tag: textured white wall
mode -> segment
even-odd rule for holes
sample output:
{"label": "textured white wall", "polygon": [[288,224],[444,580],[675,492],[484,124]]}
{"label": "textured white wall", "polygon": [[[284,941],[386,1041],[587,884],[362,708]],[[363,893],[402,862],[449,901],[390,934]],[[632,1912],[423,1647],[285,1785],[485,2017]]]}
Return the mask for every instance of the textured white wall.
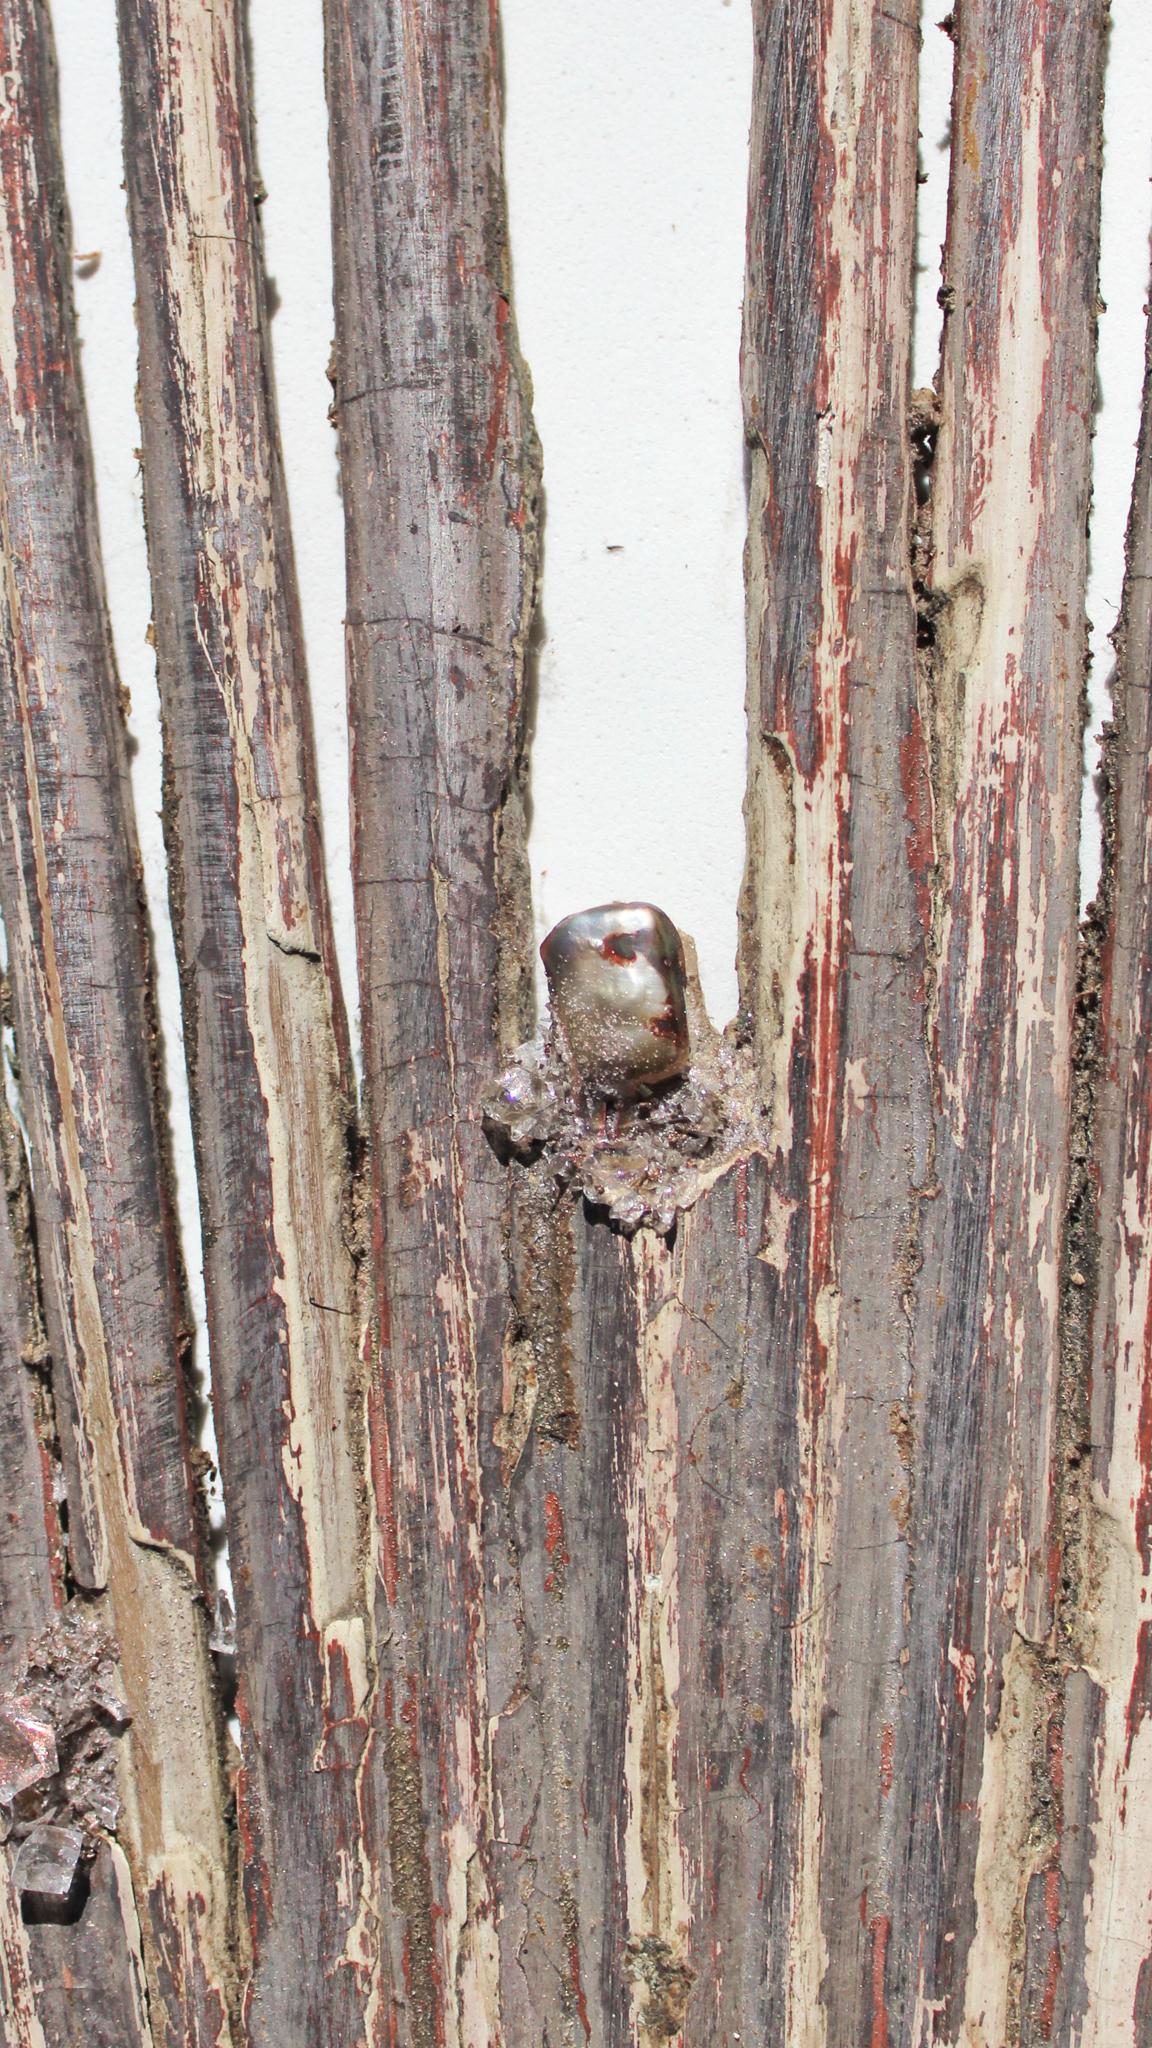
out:
{"label": "textured white wall", "polygon": [[581,0],[503,0],[507,95],[506,151],[517,311],[523,348],[532,369],[546,489],[545,565],[531,849],[539,937],[565,912],[619,896],[655,899],[697,940],[705,989],[719,1022],[735,1010],[735,907],[741,872],[745,740],[742,553],[746,516],[738,366],[752,54],[749,0]]}

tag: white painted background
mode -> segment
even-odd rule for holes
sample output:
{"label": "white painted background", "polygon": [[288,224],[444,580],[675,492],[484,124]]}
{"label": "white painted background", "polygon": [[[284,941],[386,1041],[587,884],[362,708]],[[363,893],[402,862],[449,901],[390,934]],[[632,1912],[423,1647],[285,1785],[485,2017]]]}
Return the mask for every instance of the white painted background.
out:
{"label": "white painted background", "polygon": [[[620,894],[654,897],[697,939],[708,1002],[718,1023],[734,1009],[735,904],[742,862],[744,486],[738,367],[751,65],[750,0],[503,0],[509,201],[520,338],[534,377],[547,500],[532,856],[539,933],[567,911]],[[325,116],[319,0],[250,0],[266,255],[280,300],[272,335],[315,708],[329,866],[349,1008],[355,1012],[345,773],[342,535],[326,372],[332,329]],[[136,792],[158,954],[182,1212],[196,1309],[202,1315],[198,1230],[159,819],[159,739],[136,444],[133,288],[122,187],[113,0],[52,0],[60,63],[66,164],[78,255],[77,294],[114,632],[137,741]],[[1152,17],[1147,0],[1114,0],[1107,108],[1101,390],[1093,529],[1094,708],[1099,720],[1118,603],[1142,364],[1152,164]],[[943,0],[926,11],[922,114],[921,286],[915,382],[929,383],[936,362],[938,265],[945,210],[951,45],[935,25]],[[1089,889],[1097,868],[1091,817],[1084,865]]]}

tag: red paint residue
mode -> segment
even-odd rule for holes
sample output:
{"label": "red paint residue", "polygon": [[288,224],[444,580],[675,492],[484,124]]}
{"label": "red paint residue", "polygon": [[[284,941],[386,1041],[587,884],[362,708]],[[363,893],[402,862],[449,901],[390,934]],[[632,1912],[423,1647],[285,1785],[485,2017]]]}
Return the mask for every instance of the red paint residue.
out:
{"label": "red paint residue", "polygon": [[905,807],[907,855],[915,893],[918,920],[925,940],[929,937],[932,919],[932,881],[935,859],[935,845],[929,763],[919,716],[901,739],[899,750],[900,775]]}
{"label": "red paint residue", "polygon": [[1055,2007],[1061,1967],[1061,1956],[1058,1948],[1053,1948],[1048,1957],[1044,1991],[1037,2022],[1039,2040],[1050,2041],[1053,2037]]}
{"label": "red paint residue", "polygon": [[330,1642],[327,1648],[327,1682],[323,1707],[324,1731],[315,1762],[317,1770],[355,1769],[360,1763],[369,1734],[367,1718],[356,1709],[350,1661],[344,1646],[337,1642]]}
{"label": "red paint residue", "polygon": [[[407,1677],[406,1696],[400,1709],[399,1720],[409,1732],[411,1754],[418,1762],[420,1754],[420,1706],[415,1673],[410,1672]],[[440,1763],[443,1771],[443,1757]]]}
{"label": "red paint residue", "polygon": [[871,1922],[872,1952],[871,1986],[872,1992],[872,2023],[868,2048],[889,2048],[889,2028],[886,2004],[885,1981],[886,1952],[891,1931],[890,1916],[875,1916]]}
{"label": "red paint residue", "polygon": [[581,1977],[578,1936],[573,1932],[568,1941],[568,1953],[569,1975],[577,2012],[586,2040],[591,2040],[591,2027]]}
{"label": "red paint residue", "polygon": [[[236,1810],[237,1826],[243,1846],[244,1888],[255,1961],[258,1957],[273,1914],[273,1896],[268,1868],[262,1854],[263,1830],[258,1791],[246,1766],[242,1764],[236,1776]],[[236,1710],[241,1729],[241,1751],[247,1753],[252,1740],[251,1719],[246,1690],[242,1681],[237,1695]]]}
{"label": "red paint residue", "polygon": [[[1062,1958],[1058,1943],[1054,1940],[1050,1948],[1046,1965],[1044,1989],[1037,2019],[1038,2038],[1049,2042],[1053,2037],[1056,2001],[1061,1970]],[[1054,1936],[1058,1931],[1060,1919],[1060,1876],[1058,1867],[1051,1867],[1045,1873],[1044,1893],[1046,1922]]]}
{"label": "red paint residue", "polygon": [[1143,1368],[1137,1438],[1137,1454],[1142,1477],[1142,1484],[1136,1502],[1136,1536],[1145,1572],[1152,1568],[1152,1298],[1150,1298],[1145,1321],[1143,1351]]}
{"label": "red paint residue", "polygon": [[546,1576],[544,1581],[545,1591],[552,1592],[562,1588],[564,1571],[570,1561],[565,1542],[565,1527],[561,1504],[555,1491],[545,1495],[544,1506],[545,1532],[544,1537],[545,1549],[553,1568]]}
{"label": "red paint residue", "polygon": [[488,420],[482,462],[482,474],[485,479],[491,475],[505,415],[509,373],[507,334],[510,312],[509,303],[503,295],[498,295],[495,312],[497,360],[495,372],[493,399]]}
{"label": "red paint residue", "polygon": [[1135,1668],[1126,1717],[1127,1742],[1125,1756],[1125,1768],[1129,1765],[1134,1741],[1152,1705],[1152,1622],[1142,1622],[1138,1632]]}
{"label": "red paint residue", "polygon": [[380,1542],[380,1570],[388,1603],[395,1603],[398,1590],[398,1539],[389,1428],[384,1386],[380,1378],[373,1376],[367,1390],[368,1439],[370,1450],[370,1468]]}
{"label": "red paint residue", "polygon": [[325,1719],[330,1726],[349,1719],[353,1711],[353,1700],[350,1663],[344,1645],[332,1640],[328,1645],[327,1656],[328,1680],[328,1696],[325,1706]]}
{"label": "red paint residue", "polygon": [[[1058,1537],[1054,1535],[1048,1545],[1046,1579],[1049,1600],[1054,1604],[1057,1600],[1063,1559],[1062,1545]],[[1057,1497],[1057,1479],[1054,1473],[1049,1481],[1049,1496],[1054,1508]]]}
{"label": "red paint residue", "polygon": [[887,1797],[892,1788],[894,1771],[895,1731],[893,1724],[885,1724],[881,1734],[880,1757],[880,1785],[883,1797]]}

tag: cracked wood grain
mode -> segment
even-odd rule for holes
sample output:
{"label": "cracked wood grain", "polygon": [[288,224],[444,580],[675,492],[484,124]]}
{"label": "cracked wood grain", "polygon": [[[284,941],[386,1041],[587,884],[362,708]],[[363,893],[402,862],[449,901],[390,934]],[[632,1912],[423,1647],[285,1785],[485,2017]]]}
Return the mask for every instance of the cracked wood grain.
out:
{"label": "cracked wood grain", "polygon": [[1057,1446],[1059,1264],[1067,1183],[1084,625],[1083,602],[1098,202],[1100,9],[1078,8],[1075,35],[1030,5],[956,8],[957,73],[940,432],[928,512],[930,588],[921,591],[918,691],[909,586],[905,433],[915,19],[831,8],[760,15],[745,357],[746,416],[753,447],[750,589],[753,683],[744,984],[779,1151],[771,1245],[782,1247],[785,1356],[798,1346],[799,1612],[787,1709],[798,1772],[790,1843],[769,1916],[769,1981],[782,1985],[776,2023],[788,2039],[1004,2042],[1030,2023],[1037,1978],[1035,1884],[1052,1855],[1059,1684],[1053,1666],[1061,1540]]}
{"label": "cracked wood grain", "polygon": [[772,1180],[767,1156],[755,1150],[728,1163],[681,1216],[672,1245],[643,1232],[627,1241],[583,1210],[556,1211],[554,1190],[538,1186],[517,1214],[516,1303],[526,1354],[518,1364],[533,1416],[508,1482],[520,1583],[521,1683],[493,1738],[501,1800],[500,1923],[522,1974],[505,2007],[509,2041],[526,2040],[542,2011],[557,2042],[652,2048],[658,2043],[805,2038],[786,2031],[785,1978],[775,1974],[777,1899],[788,1897],[797,1799],[788,1708],[797,1637],[812,1619],[800,1606],[798,1533],[803,1505],[794,1449],[799,1358],[782,1344],[780,1268],[770,1251]]}
{"label": "cracked wood grain", "polygon": [[230,0],[120,0],[129,207],[137,285],[144,490],[165,753],[165,813],[200,1192],[213,1389],[235,1590],[242,1762],[236,1793],[250,1946],[243,1994],[245,2039],[254,2044],[361,2043],[373,1978],[373,1873],[366,1867],[358,1788],[375,1667],[366,1601],[363,1445],[352,1177],[356,1150],[354,1094],[323,870],[304,654],[273,397],[241,11]]}
{"label": "cracked wood grain", "polygon": [[[926,1041],[933,861],[929,742],[918,697],[909,523],[908,390],[916,164],[917,9],[828,3],[795,10],[758,6],[743,371],[751,485],[748,585],[750,651],[748,844],[741,956],[742,988],[774,1140],[769,1166],[752,1177],[746,1235],[752,1335],[754,1406],[708,1424],[726,1463],[766,1401],[776,1461],[758,1505],[743,1481],[733,1490],[732,1533],[742,1565],[725,1573],[726,1623],[711,1622],[740,1675],[739,1706],[693,1709],[713,1730],[743,1803],[742,1824],[719,1804],[707,1830],[706,1865],[723,1937],[712,2042],[738,2031],[794,2042],[915,2039],[916,1937],[903,1927],[909,1731],[903,1715],[911,1579],[909,1439],[914,1436],[917,1364],[911,1315],[921,1211],[932,1190],[932,1085]],[[762,1617],[758,1652],[742,1642],[753,1587]],[[712,1504],[709,1552],[723,1558],[724,1514]]]}
{"label": "cracked wood grain", "polygon": [[[4,1500],[0,1526],[0,1694],[18,1682],[28,1645],[39,1635],[65,1597],[64,1541],[53,1492],[58,1467],[50,1392],[46,1380],[49,1361],[40,1309],[30,1199],[22,1143],[6,1103],[0,1100],[0,1149],[4,1185],[0,1205],[0,1471],[4,1476]],[[77,1923],[65,1926],[26,1924],[10,1874],[11,1845],[0,1851],[0,2038],[5,2048],[81,2048],[93,2039],[91,2006],[100,2007],[107,2038],[128,2047],[149,2037],[139,2023],[138,1997],[109,1847],[102,1847],[92,1871],[88,1909]],[[87,2010],[68,1992],[69,1981],[91,1987]]]}
{"label": "cracked wood grain", "polygon": [[1056,17],[1043,7],[968,0],[956,13],[953,181],[945,262],[946,318],[931,512],[936,649],[926,680],[933,724],[937,931],[931,1029],[935,1106],[935,1198],[924,1206],[913,1312],[920,1404],[915,1457],[908,1694],[910,1831],[903,1885],[919,1906],[912,1919],[939,2036],[974,2043],[1045,2039],[1061,1963],[1038,1905],[1059,1886],[1063,1720],[1078,1709],[1062,1682],[1066,1390],[1061,1377],[1060,1279],[1069,1173],[1086,623],[1084,605],[1096,314],[1104,8],[1089,0]]}
{"label": "cracked wood grain", "polygon": [[[27,1650],[66,1599],[65,1537],[55,1499],[59,1465],[28,1180],[22,1141],[6,1102],[0,1100],[0,1149],[4,1184],[0,1207],[0,1471],[4,1476],[3,1514],[0,1518],[0,1694],[18,1685]],[[88,2048],[94,2041],[125,2048],[153,2040],[142,2011],[138,1925],[124,1857],[110,1842],[100,1844],[89,1874],[86,1909],[77,1920],[56,1925],[25,1921],[20,1897],[11,1881],[12,1844],[0,1851],[0,2040],[6,2048]]]}
{"label": "cracked wood grain", "polygon": [[134,1720],[123,1744],[122,1823],[108,1854],[113,1884],[102,1883],[106,1942],[142,1959],[150,2018],[122,2007],[125,2040],[228,2042],[232,1974],[217,1717],[200,1595],[201,1533],[190,1468],[184,1383],[185,1315],[160,1122],[146,932],[122,721],[98,556],[90,463],[71,319],[69,226],[59,163],[54,66],[46,13],[34,0],[7,0],[0,12],[0,63],[6,99],[0,133],[0,498],[3,562],[0,596],[0,884],[11,965],[56,1417],[65,1458],[72,1578],[108,1605]]}
{"label": "cracked wood grain", "polygon": [[[907,393],[916,146],[916,13],[846,0],[758,7],[743,378],[751,463],[748,861],[742,910],[742,1022],[762,1132],[702,1174],[671,1239],[622,1235],[557,1191],[543,1166],[501,1169],[479,1131],[477,1098],[529,1013],[521,789],[539,463],[508,299],[494,11],[396,0],[327,0],[338,332],[334,376],[347,526],[355,877],[370,1159],[367,1445],[360,1442],[348,1067],[318,851],[301,651],[270,389],[242,44],[230,5],[119,0],[140,318],[147,509],[169,761],[168,822],[193,1082],[220,1430],[238,1589],[244,1764],[239,1803],[249,1913],[238,2039],[438,2048],[902,2044],[1141,2040],[1152,2002],[1140,1811],[1147,1704],[1144,1329],[1140,918],[1146,886],[1142,486],[1138,486],[1116,806],[1116,940],[1106,962],[1099,1114],[1101,1243],[1118,1247],[1095,1327],[1095,1493],[1074,1474],[1088,1444],[1087,1373],[1061,1273],[1075,1088],[1072,1031],[1084,546],[1096,248],[1100,10],[1075,0],[1075,36],[1029,0],[961,0],[939,447],[913,556]],[[178,1890],[135,1917],[131,1835],[109,1848],[89,1937],[150,1995],[116,2038],[225,2041],[224,2012],[184,1955]],[[113,1476],[135,1441],[91,1371],[73,1403],[92,1559],[126,1577]],[[7,1911],[0,1937],[26,2043],[70,2038]],[[0,1417],[31,1501],[44,1429],[20,1381]],[[80,431],[66,325],[35,361],[66,377]],[[92,551],[71,623],[103,619]],[[0,793],[19,824],[27,798],[11,746]],[[82,437],[70,533],[90,545]],[[10,132],[0,139],[6,205],[19,187]]]}
{"label": "cracked wood grain", "polygon": [[48,1374],[50,1358],[44,1334],[34,1244],[30,1195],[22,1141],[6,1100],[0,1099],[0,1168],[3,1174],[3,1198],[0,1202],[0,1338],[3,1365],[0,1374],[0,1464],[5,1480],[5,1512],[0,1521],[0,1692],[10,1686],[19,1671],[24,1650],[65,1598],[64,1536],[55,1499],[59,1462]]}
{"label": "cracked wood grain", "polygon": [[502,2041],[506,1970],[494,1873],[497,1827],[489,1730],[514,1688],[516,1622],[512,1563],[500,1538],[499,1367],[509,1317],[503,1247],[504,1177],[481,1132],[477,1101],[502,1049],[524,1034],[529,987],[520,787],[526,646],[533,597],[538,462],[509,300],[495,10],[479,0],[445,10],[418,0],[328,0],[326,19],[336,291],[335,402],[347,529],[347,641],[354,819],[353,854],[372,1187],[374,1465],[379,1635],[389,1640],[375,1712],[372,1773],[387,1816],[386,2000],[398,2042],[479,2048]]}
{"label": "cracked wood grain", "polygon": [[1068,1744],[1069,1803],[1084,1816],[1077,1836],[1066,1830],[1065,1852],[1050,1915],[1057,1943],[1078,1965],[1070,1983],[1056,1982],[1053,2039],[1071,2038],[1089,2048],[1140,2048],[1152,2029],[1152,1885],[1149,1858],[1149,1803],[1152,1796],[1152,1628],[1147,1607],[1152,1594],[1152,1083],[1152,981],[1149,974],[1152,884],[1152,339],[1150,334],[1137,466],[1127,543],[1127,571],[1113,683],[1114,728],[1106,743],[1106,856],[1100,965],[1100,1037],[1096,1075],[1096,1259],[1097,1297],[1090,1332],[1091,1385],[1088,1530],[1082,1615],[1076,1647],[1085,1666],[1086,1709]]}

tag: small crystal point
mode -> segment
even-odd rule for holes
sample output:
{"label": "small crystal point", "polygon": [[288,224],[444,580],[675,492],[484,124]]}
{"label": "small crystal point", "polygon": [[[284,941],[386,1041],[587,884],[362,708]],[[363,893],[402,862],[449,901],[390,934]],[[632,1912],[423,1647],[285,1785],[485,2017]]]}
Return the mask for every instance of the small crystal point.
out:
{"label": "small crystal point", "polygon": [[45,1824],[34,1828],[21,1845],[13,1861],[12,1880],[15,1888],[24,1896],[59,1903],[67,1900],[72,1890],[85,1846],[85,1839],[79,1828]]}
{"label": "small crystal point", "polygon": [[590,1200],[609,1209],[613,1214],[634,1222],[643,1214],[645,1205],[638,1192],[647,1172],[648,1162],[643,1152],[626,1144],[613,1142],[599,1146],[584,1166],[583,1189]]}
{"label": "small crystal point", "polygon": [[10,1697],[0,1705],[0,1802],[8,1806],[23,1792],[54,1775],[59,1767],[54,1732],[50,1724],[34,1712],[26,1701]]}
{"label": "small crystal point", "polygon": [[676,928],[664,912],[649,903],[612,903],[576,913],[562,920],[548,935],[540,949],[548,980],[553,1020],[560,1046],[577,1078],[586,1089],[605,1098],[626,1101],[687,1071],[690,1058],[683,948]]}
{"label": "small crystal point", "polygon": [[482,1111],[485,1124],[504,1138],[515,1152],[527,1152],[550,1137],[557,1126],[559,1107],[555,1090],[541,1067],[536,1049],[525,1047],[501,1074],[484,1098]]}

